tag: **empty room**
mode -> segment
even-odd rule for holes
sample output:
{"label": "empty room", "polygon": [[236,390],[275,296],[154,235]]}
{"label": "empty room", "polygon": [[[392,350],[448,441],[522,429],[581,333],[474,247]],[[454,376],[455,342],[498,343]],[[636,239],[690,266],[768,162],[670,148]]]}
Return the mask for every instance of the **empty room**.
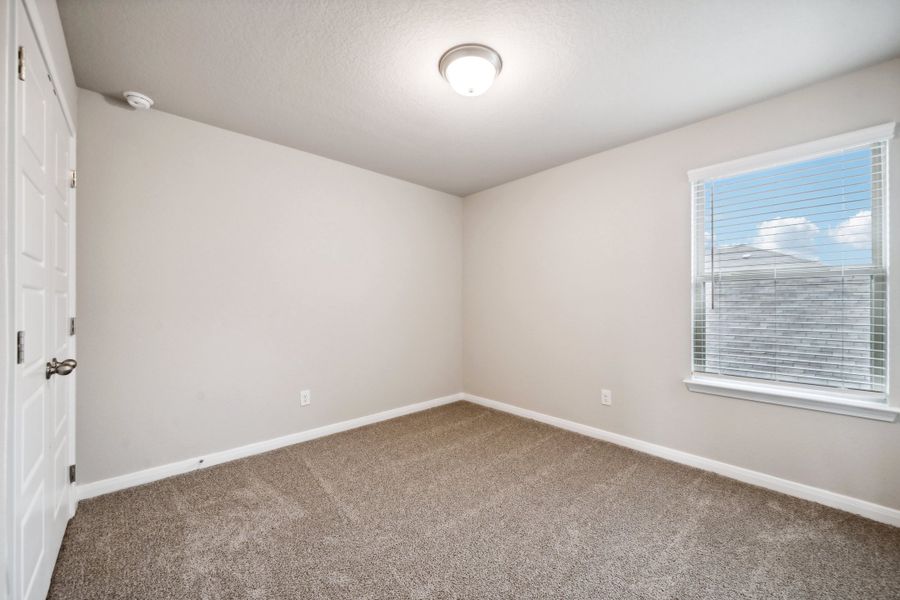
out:
{"label": "empty room", "polygon": [[900,0],[2,0],[0,248],[0,600],[452,600],[900,600],[900,395],[892,393],[900,376],[900,274],[889,272],[900,253]]}

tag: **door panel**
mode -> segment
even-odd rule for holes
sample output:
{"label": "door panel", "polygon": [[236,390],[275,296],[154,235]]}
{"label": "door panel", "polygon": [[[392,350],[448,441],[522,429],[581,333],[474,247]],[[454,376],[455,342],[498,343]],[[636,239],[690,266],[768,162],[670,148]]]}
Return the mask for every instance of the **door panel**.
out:
{"label": "door panel", "polygon": [[22,254],[36,262],[40,267],[44,258],[45,236],[45,198],[38,185],[26,174],[22,179],[23,204],[20,223],[21,249]]}
{"label": "door panel", "polygon": [[[47,104],[50,99],[47,94],[49,83],[47,79],[39,79],[40,71],[46,71],[46,69],[35,69],[26,63],[26,77],[21,86],[21,106],[23,110],[21,119],[22,139],[26,148],[30,150],[38,166],[43,167],[46,155],[46,120]],[[34,56],[30,51],[36,50],[38,45],[31,40],[21,40],[21,45],[25,48],[27,56]],[[20,23],[26,17],[20,14]],[[29,78],[28,74],[35,75]]]}
{"label": "door panel", "polygon": [[44,486],[43,481],[34,493],[23,514],[19,535],[22,540],[21,566],[19,570],[20,586],[24,591],[21,598],[34,599],[45,597],[38,590],[40,586],[41,569],[35,568],[45,562],[45,557],[47,553],[44,507]]}
{"label": "door panel", "polygon": [[45,411],[45,395],[43,389],[37,389],[33,395],[24,402],[21,412],[21,431],[33,432],[33,434],[22,437],[20,456],[21,460],[21,467],[20,471],[22,478],[20,485],[26,489],[36,478],[40,478],[42,474],[41,469],[44,460],[46,447],[43,424],[46,418]]}
{"label": "door panel", "polygon": [[67,471],[72,458],[71,432],[73,391],[70,378],[55,376],[48,380],[45,373],[48,360],[74,358],[74,344],[67,328],[72,309],[70,279],[72,275],[70,222],[74,204],[69,201],[69,161],[72,137],[24,7],[17,5],[16,38],[25,58],[24,81],[15,78],[17,134],[15,152],[16,177],[15,214],[16,249],[14,282],[16,329],[24,332],[24,361],[16,366],[14,412],[14,470],[13,513],[15,518],[13,556],[14,598],[44,599],[70,512],[71,492]]}
{"label": "door panel", "polygon": [[53,172],[55,175],[55,183],[58,193],[63,197],[64,201],[67,199],[69,184],[69,152],[68,148],[69,144],[69,139],[64,127],[63,132],[57,131],[55,142],[55,169]]}
{"label": "door panel", "polygon": [[63,514],[68,510],[66,489],[69,485],[68,478],[68,446],[65,434],[62,434],[62,443],[57,445],[56,454],[53,461],[52,477],[54,506],[52,519],[56,521],[63,517],[67,521],[67,514]]}
{"label": "door panel", "polygon": [[68,224],[64,215],[63,216],[58,210],[55,214],[55,234],[54,238],[56,249],[54,254],[55,260],[54,265],[57,271],[64,275],[67,275],[68,263]]}
{"label": "door panel", "polygon": [[22,316],[21,324],[25,326],[20,328],[25,334],[25,351],[22,369],[29,372],[40,368],[42,360],[46,353],[45,349],[44,318],[46,311],[44,298],[46,293],[43,289],[24,287],[20,290],[19,298]]}

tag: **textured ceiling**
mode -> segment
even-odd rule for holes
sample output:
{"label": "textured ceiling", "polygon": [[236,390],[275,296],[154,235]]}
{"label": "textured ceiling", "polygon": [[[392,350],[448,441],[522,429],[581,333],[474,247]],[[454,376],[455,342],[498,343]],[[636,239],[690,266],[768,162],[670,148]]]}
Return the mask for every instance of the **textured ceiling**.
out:
{"label": "textured ceiling", "polygon": [[[310,1],[268,0],[58,0],[78,86],[117,97],[127,88],[149,93],[160,110],[293,147],[463,196],[537,171],[728,110],[900,54],[900,3],[896,0],[718,0],[672,1],[456,0]],[[444,50],[466,41],[491,45],[502,55],[504,67],[492,90],[477,99],[457,96],[438,74],[437,63]]]}

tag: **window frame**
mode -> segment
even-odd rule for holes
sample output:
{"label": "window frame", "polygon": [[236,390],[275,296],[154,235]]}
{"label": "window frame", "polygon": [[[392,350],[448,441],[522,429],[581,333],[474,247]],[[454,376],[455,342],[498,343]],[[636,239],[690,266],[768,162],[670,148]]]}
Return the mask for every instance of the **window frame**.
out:
{"label": "window frame", "polygon": [[[894,421],[900,413],[900,408],[891,405],[889,393],[890,377],[890,362],[886,361],[885,392],[871,392],[835,389],[820,386],[772,381],[734,376],[694,372],[697,323],[695,308],[697,299],[698,261],[704,261],[705,250],[697,231],[697,210],[694,199],[694,187],[707,180],[733,176],[808,160],[843,150],[879,142],[885,142],[885,184],[881,200],[881,226],[884,230],[882,256],[886,290],[886,315],[890,313],[889,206],[891,197],[890,174],[890,148],[897,124],[891,122],[880,125],[689,171],[691,214],[691,295],[690,376],[683,380],[689,391],[885,421]],[[889,339],[883,341],[886,357],[889,353]]]}

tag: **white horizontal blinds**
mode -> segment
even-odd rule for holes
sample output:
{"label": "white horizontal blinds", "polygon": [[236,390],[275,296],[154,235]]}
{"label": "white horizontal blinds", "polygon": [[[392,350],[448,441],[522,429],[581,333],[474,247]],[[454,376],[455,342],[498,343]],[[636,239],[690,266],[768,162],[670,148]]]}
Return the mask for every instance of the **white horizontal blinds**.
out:
{"label": "white horizontal blinds", "polygon": [[693,367],[698,372],[875,392],[885,391],[887,316],[883,229],[886,180],[886,142],[878,142],[776,167],[756,170],[745,174],[693,181],[696,241]]}

